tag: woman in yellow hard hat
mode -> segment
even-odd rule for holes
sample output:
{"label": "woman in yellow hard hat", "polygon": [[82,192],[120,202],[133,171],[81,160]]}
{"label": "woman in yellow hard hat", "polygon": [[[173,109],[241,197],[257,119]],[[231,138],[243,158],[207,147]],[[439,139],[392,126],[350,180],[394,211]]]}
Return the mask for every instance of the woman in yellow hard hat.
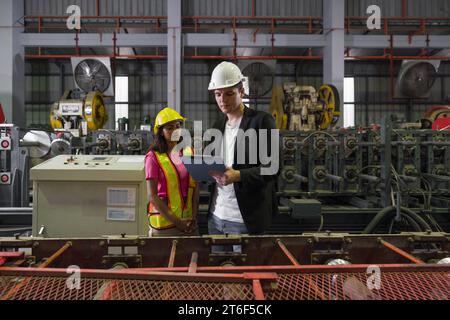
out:
{"label": "woman in yellow hard hat", "polygon": [[192,148],[188,147],[178,152],[173,151],[174,147],[181,141],[180,134],[182,125],[185,120],[178,112],[170,108],[165,108],[157,114],[153,131],[154,135],[154,140],[145,158],[145,166],[148,198],[149,202],[148,213],[151,236],[164,236],[193,235],[197,234],[197,217],[199,193],[198,186],[189,174],[180,159],[181,155],[192,155]]}

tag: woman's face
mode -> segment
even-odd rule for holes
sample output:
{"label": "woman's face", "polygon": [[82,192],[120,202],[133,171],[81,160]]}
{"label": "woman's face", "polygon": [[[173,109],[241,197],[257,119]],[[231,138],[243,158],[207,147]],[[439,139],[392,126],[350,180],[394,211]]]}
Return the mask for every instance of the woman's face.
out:
{"label": "woman's face", "polygon": [[167,143],[171,142],[172,141],[176,141],[178,142],[181,136],[181,132],[182,122],[178,121],[173,121],[164,125],[162,131],[164,137]]}

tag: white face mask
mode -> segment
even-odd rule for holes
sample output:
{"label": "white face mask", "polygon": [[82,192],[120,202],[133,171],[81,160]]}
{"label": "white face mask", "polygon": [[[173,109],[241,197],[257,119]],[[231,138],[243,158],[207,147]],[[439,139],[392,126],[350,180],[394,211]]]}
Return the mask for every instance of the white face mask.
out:
{"label": "white face mask", "polygon": [[180,139],[181,135],[181,128],[174,130],[172,133],[171,137],[171,141],[178,141]]}

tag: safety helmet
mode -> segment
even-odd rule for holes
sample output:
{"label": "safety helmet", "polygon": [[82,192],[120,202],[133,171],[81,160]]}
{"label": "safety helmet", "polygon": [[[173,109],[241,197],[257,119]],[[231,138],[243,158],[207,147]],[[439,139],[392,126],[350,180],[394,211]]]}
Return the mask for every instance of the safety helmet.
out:
{"label": "safety helmet", "polygon": [[178,112],[171,108],[167,107],[166,107],[158,113],[156,117],[153,131],[156,136],[157,133],[159,128],[164,125],[168,123],[177,120],[184,121],[187,119],[183,117],[178,113]]}
{"label": "safety helmet", "polygon": [[213,90],[226,88],[236,86],[240,81],[245,81],[246,77],[243,76],[239,67],[232,63],[224,61],[219,64],[215,68],[212,73],[210,82],[207,90]]}

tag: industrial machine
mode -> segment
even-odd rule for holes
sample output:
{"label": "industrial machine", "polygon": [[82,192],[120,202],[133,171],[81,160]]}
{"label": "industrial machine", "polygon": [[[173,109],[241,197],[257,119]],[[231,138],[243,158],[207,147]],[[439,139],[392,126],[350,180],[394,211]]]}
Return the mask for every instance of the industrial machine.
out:
{"label": "industrial machine", "polygon": [[152,139],[152,132],[149,130],[137,130],[131,131],[125,130],[113,131],[102,129],[91,133],[91,140],[93,141],[87,144],[89,154],[110,154],[133,155],[142,155],[148,152]]}
{"label": "industrial machine", "polygon": [[80,155],[60,155],[32,168],[30,174],[33,181],[33,235],[45,237],[93,237],[105,235],[148,235],[148,224],[146,211],[147,201],[144,167],[144,156]]}
{"label": "industrial machine", "polygon": [[88,59],[76,58],[71,59],[72,64],[74,79],[77,89],[73,90],[66,90],[61,99],[53,105],[50,114],[50,122],[54,130],[63,129],[70,132],[75,137],[82,137],[87,135],[88,131],[93,131],[102,128],[107,120],[107,113],[103,97],[113,95],[112,76],[109,59],[92,58]]}
{"label": "industrial machine", "polygon": [[[384,220],[384,226],[380,229],[387,233],[409,230],[425,231],[426,229],[440,231],[449,227],[448,216],[442,216],[439,224],[435,220],[434,216],[449,209],[450,201],[450,131],[402,129],[394,129],[389,119],[385,119],[380,127],[375,127],[326,131],[281,132],[280,168],[281,172],[278,181],[281,203],[291,208],[291,216],[300,219],[315,217],[322,218],[325,208],[333,208],[334,212],[341,211],[349,214],[372,208],[381,211],[388,207],[385,219],[390,215],[392,219]],[[402,217],[410,214],[409,209],[413,209],[420,217]]]}
{"label": "industrial machine", "polygon": [[425,113],[424,118],[420,120],[422,124],[422,128],[426,129],[443,130],[450,130],[450,106],[435,106],[429,107]]}
{"label": "industrial machine", "polygon": [[[449,300],[450,290],[448,275],[450,271],[450,242],[448,233],[415,233],[411,232],[395,235],[353,235],[342,233],[309,233],[301,235],[253,236],[244,235],[233,236],[171,237],[154,238],[131,236],[102,237],[87,239],[72,238],[68,239],[18,238],[2,239],[0,243],[0,300],[120,300],[124,299],[163,300],[183,299],[210,300]],[[242,245],[242,253],[213,253],[211,249],[215,244]]]}
{"label": "industrial machine", "polygon": [[52,134],[44,131],[34,130],[25,130],[11,124],[0,124],[0,163],[1,167],[0,174],[0,207],[27,207],[30,205],[29,184],[29,168],[45,160],[51,156],[51,147]]}
{"label": "industrial machine", "polygon": [[277,86],[272,89],[272,97],[269,111],[275,119],[277,128],[292,131],[323,130],[332,127],[337,121],[340,115],[340,101],[337,89],[332,85],[325,84],[320,87],[318,91],[313,87],[309,86],[298,85],[295,83],[286,83],[282,86]]}

